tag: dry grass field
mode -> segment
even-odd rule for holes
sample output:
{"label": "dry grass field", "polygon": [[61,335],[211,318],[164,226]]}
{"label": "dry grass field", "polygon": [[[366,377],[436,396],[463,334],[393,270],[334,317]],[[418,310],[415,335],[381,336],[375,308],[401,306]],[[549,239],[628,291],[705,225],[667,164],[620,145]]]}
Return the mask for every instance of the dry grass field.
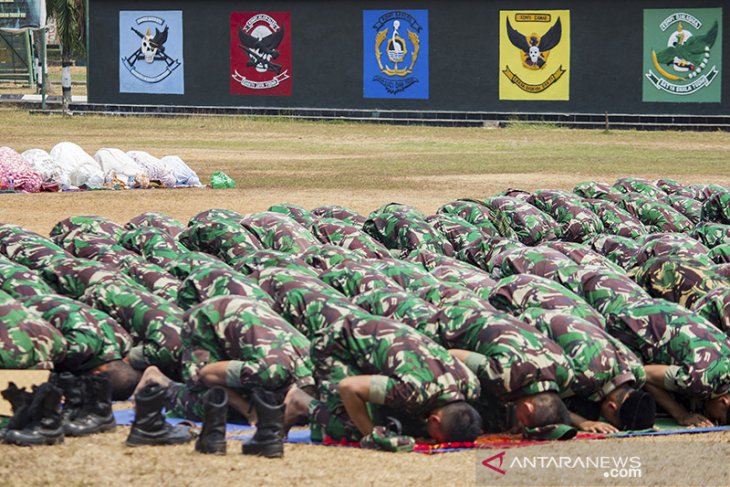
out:
{"label": "dry grass field", "polygon": [[[247,118],[119,118],[31,116],[21,111],[0,109],[0,143],[20,151],[36,147],[47,150],[60,141],[73,141],[92,154],[101,147],[145,150],[157,156],[178,154],[192,166],[206,183],[214,170],[222,170],[238,181],[236,190],[159,190],[25,195],[15,194],[0,195],[0,222],[17,223],[46,235],[54,223],[70,215],[95,214],[123,223],[143,211],[160,211],[184,221],[200,210],[218,207],[246,213],[263,210],[274,203],[291,202],[310,208],[325,204],[342,204],[364,213],[394,200],[431,212],[442,204],[459,197],[483,197],[510,187],[571,189],[579,181],[593,179],[611,182],[621,176],[671,177],[685,183],[702,182],[730,184],[730,133],[604,132],[523,126],[497,130],[387,126],[343,123],[319,123]],[[241,457],[239,443],[230,441],[228,457],[205,457],[192,452],[192,445],[133,449],[122,445],[128,428],[118,428],[117,432],[88,438],[69,439],[60,447],[24,449],[0,445],[0,477],[2,485],[104,485],[114,483],[145,485],[391,485],[462,485],[476,482],[477,453],[470,451],[442,455],[392,454],[349,449],[298,445],[288,446],[283,461]],[[649,442],[658,456],[692,449],[695,442],[730,443],[728,432],[634,440],[575,441],[524,448],[524,454],[588,455],[595,443]],[[658,472],[642,481],[644,485],[698,485],[694,472],[705,472],[718,485],[728,484],[728,461],[687,465],[683,475],[667,478]],[[599,483],[588,477],[583,484]]]}

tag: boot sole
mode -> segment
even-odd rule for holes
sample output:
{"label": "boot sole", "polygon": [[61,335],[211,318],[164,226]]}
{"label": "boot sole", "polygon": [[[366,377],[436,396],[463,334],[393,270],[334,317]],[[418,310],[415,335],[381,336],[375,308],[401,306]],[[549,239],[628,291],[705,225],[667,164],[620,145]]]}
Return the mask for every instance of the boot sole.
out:
{"label": "boot sole", "polygon": [[265,447],[261,449],[247,450],[244,445],[242,452],[243,455],[255,456],[269,458],[282,458],[284,454],[284,450],[283,445],[276,445],[272,448],[268,449]]}
{"label": "boot sole", "polygon": [[16,441],[12,439],[5,439],[6,443],[11,444],[18,446],[30,447],[31,446],[50,446],[62,444],[64,443],[64,437],[62,436],[57,438],[45,438],[41,441],[35,442],[22,442]]}
{"label": "boot sole", "polygon": [[200,447],[196,442],[195,451],[202,454],[207,454],[226,455],[227,451],[227,444],[224,440],[223,442],[208,443],[205,447]]}
{"label": "boot sole", "polygon": [[128,438],[125,443],[126,445],[131,447],[144,446],[158,446],[171,445],[184,444],[188,443],[193,439],[169,440],[147,439],[130,439]]}

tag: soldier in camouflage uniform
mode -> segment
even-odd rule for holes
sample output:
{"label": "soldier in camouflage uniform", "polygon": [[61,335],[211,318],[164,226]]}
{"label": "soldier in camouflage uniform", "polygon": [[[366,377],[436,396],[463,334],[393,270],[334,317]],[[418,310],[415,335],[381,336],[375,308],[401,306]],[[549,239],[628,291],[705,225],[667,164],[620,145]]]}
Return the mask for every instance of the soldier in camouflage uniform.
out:
{"label": "soldier in camouflage uniform", "polygon": [[52,229],[50,233],[51,239],[58,245],[64,246],[67,239],[79,234],[91,234],[102,237],[108,237],[114,239],[118,239],[124,229],[119,225],[102,217],[94,216],[73,216],[57,223]]}
{"label": "soldier in camouflage uniform", "polygon": [[354,261],[358,262],[363,260],[362,255],[355,252],[336,245],[323,244],[310,247],[306,251],[299,255],[299,258],[318,272],[323,272],[328,270],[332,267],[346,261]]}
{"label": "soldier in camouflage uniform", "polygon": [[730,285],[722,285],[710,291],[700,299],[693,304],[691,309],[706,319],[725,333],[730,335]]}
{"label": "soldier in camouflage uniform", "polygon": [[313,391],[312,363],[309,356],[309,341],[278,315],[267,305],[252,298],[237,296],[219,296],[208,300],[190,309],[187,314],[183,334],[184,352],[182,358],[183,383],[172,383],[153,367],[147,370],[139,387],[151,381],[170,386],[171,411],[177,416],[200,421],[203,417],[203,394],[211,387],[223,387],[228,391],[229,404],[238,412],[248,419],[250,413],[249,402],[251,391],[259,387],[274,392],[283,399],[292,387]]}
{"label": "soldier in camouflage uniform", "polygon": [[701,220],[701,216],[703,204],[697,200],[683,196],[677,195],[669,195],[663,200],[674,209],[689,219],[693,225],[697,225]]}
{"label": "soldier in camouflage uniform", "polygon": [[638,269],[634,277],[635,281],[645,289],[652,297],[665,299],[679,304],[689,309],[699,300],[712,290],[724,283],[718,278],[705,262],[687,259],[682,259],[672,256],[661,256],[649,259]]}
{"label": "soldier in camouflage uniform", "polygon": [[363,258],[382,258],[391,256],[388,249],[372,237],[356,226],[348,224],[340,220],[332,218],[319,218],[312,226],[312,232],[322,243],[336,245],[352,251],[358,254]]}
{"label": "soldier in camouflage uniform", "polygon": [[228,220],[213,220],[192,224],[178,236],[179,241],[188,248],[208,253],[230,263],[239,259],[261,248],[261,244],[255,235],[241,226],[238,222],[232,222]]}
{"label": "soldier in camouflage uniform", "polygon": [[631,238],[615,235],[609,235],[603,234],[595,237],[589,241],[590,246],[599,254],[603,255],[623,269],[629,269],[634,266],[638,254],[641,249],[641,245]]}
{"label": "soldier in camouflage uniform", "polygon": [[[478,377],[481,385],[480,410],[485,420],[485,430],[493,432],[515,427],[537,428],[552,424],[570,424],[570,417],[558,394],[568,389],[574,377],[572,364],[558,345],[529,325],[507,314],[452,306],[443,309],[444,321],[447,325],[442,333],[441,342],[457,358],[464,362]],[[514,406],[514,424],[508,419],[504,410],[508,402]]]}
{"label": "soldier in camouflage uniform", "polygon": [[145,290],[122,285],[101,282],[88,288],[80,300],[85,303],[103,311],[118,322],[133,337],[134,345],[128,355],[128,363],[137,370],[143,370],[149,365],[157,365],[166,375],[176,378],[180,376],[179,362],[182,351],[181,333],[183,322],[183,312],[180,308]]}
{"label": "soldier in camouflage uniform", "polygon": [[479,240],[485,237],[500,237],[499,233],[495,230],[492,231],[484,229],[489,227],[479,227],[466,221],[466,220],[457,215],[442,214],[430,215],[426,220],[428,224],[445,237],[452,245],[457,252],[474,241]]}
{"label": "soldier in camouflage uniform", "polygon": [[273,304],[271,298],[259,287],[255,281],[234,270],[208,266],[204,266],[192,271],[179,287],[177,303],[182,309],[187,309],[214,296],[233,295],[247,296],[258,299],[268,304]]}
{"label": "soldier in camouflage uniform", "polygon": [[160,229],[150,226],[142,226],[132,230],[128,230],[121,235],[119,241],[122,246],[141,255],[149,262],[160,266],[164,268],[177,258],[181,254],[188,250],[173,237],[164,231]]}
{"label": "soldier in camouflage uniform", "polygon": [[449,256],[454,255],[454,249],[451,243],[440,233],[430,226],[421,212],[404,210],[401,206],[392,204],[374,211],[363,225],[363,230],[389,249],[400,250],[400,257],[405,257],[414,250],[423,248]]}
{"label": "soldier in camouflage uniform", "polygon": [[702,221],[706,221],[726,224],[730,224],[730,191],[726,191],[724,192],[715,194],[704,202],[701,214]]}
{"label": "soldier in camouflage uniform", "polygon": [[662,190],[652,181],[642,178],[627,177],[618,179],[614,184],[613,187],[623,193],[638,193],[648,198],[657,199],[665,198],[668,195]]}
{"label": "soldier in camouflage uniform", "polygon": [[551,279],[556,275],[559,269],[571,266],[575,263],[563,254],[553,249],[543,246],[536,247],[527,247],[508,250],[497,255],[490,260],[491,271],[492,275],[497,278],[502,278],[517,274],[532,274]]}
{"label": "soldier in camouflage uniform", "polygon": [[27,296],[31,296],[54,293],[52,288],[43,280],[39,274],[22,265],[16,264],[0,256],[0,290],[5,292],[16,298]]}
{"label": "soldier in camouflage uniform", "polygon": [[518,274],[498,281],[490,292],[489,301],[496,308],[514,315],[518,315],[530,308],[538,308],[555,311],[587,321],[597,328],[605,329],[605,318],[584,301],[581,297],[553,281],[545,278],[528,274]]}
{"label": "soldier in camouflage uniform", "polygon": [[261,271],[267,268],[272,267],[286,268],[316,274],[307,264],[304,260],[295,254],[272,250],[257,250],[239,257],[230,264],[235,270],[253,278],[257,278]]}
{"label": "soldier in camouflage uniform", "polygon": [[55,362],[54,370],[61,372],[71,372],[77,375],[88,374],[107,373],[112,389],[112,398],[116,400],[125,400],[130,396],[142,375],[126,363],[125,359],[132,346],[132,338],[117,322],[101,311],[67,297],[52,294],[25,298],[20,301],[24,307],[37,313],[62,333],[67,345],[67,352],[63,360]]}
{"label": "soldier in camouflage uniform", "polygon": [[341,206],[334,205],[330,206],[324,206],[313,209],[311,212],[314,217],[321,218],[334,218],[342,221],[348,224],[361,228],[366,219],[365,217],[350,209]]}
{"label": "soldier in camouflage uniform", "polygon": [[401,289],[379,288],[366,291],[355,297],[354,303],[373,315],[396,320],[413,328],[432,339],[438,342],[440,334],[440,312],[439,308]]}
{"label": "soldier in camouflage uniform", "polygon": [[701,242],[707,247],[711,249],[720,245],[726,244],[724,245],[730,244],[730,225],[706,222],[702,222],[695,226],[690,235]]}
{"label": "soldier in camouflage uniform", "polygon": [[[335,440],[359,440],[366,445],[376,444],[382,448],[396,450],[413,446],[413,436],[430,436],[437,441],[472,441],[481,433],[481,422],[477,412],[466,403],[478,399],[479,387],[477,379],[461,362],[454,360],[444,348],[407,326],[390,320],[365,315],[349,318],[316,334],[312,341],[312,354],[321,401],[310,400],[309,407],[314,439],[325,434]],[[403,435],[384,442],[380,441],[382,431],[376,426],[383,426],[388,416],[397,418],[403,425]]]}
{"label": "soldier in camouflage uniform", "polygon": [[626,195],[622,202],[623,208],[640,220],[651,232],[685,232],[691,230],[693,225],[689,219],[666,203],[646,197],[631,193]]}
{"label": "soldier in camouflage uniform", "polygon": [[653,257],[671,256],[683,259],[692,259],[704,262],[705,265],[710,265],[711,261],[707,255],[709,251],[703,244],[688,236],[683,234],[664,233],[650,235],[644,238],[642,242],[642,247],[636,256],[635,265],[640,266]]}
{"label": "soldier in camouflage uniform", "polygon": [[283,203],[281,204],[273,205],[266,210],[270,212],[280,213],[288,216],[301,225],[306,228],[311,228],[316,218],[306,209],[302,206],[288,203]]}
{"label": "soldier in camouflage uniform", "polygon": [[257,237],[263,248],[289,253],[301,253],[312,245],[320,244],[319,240],[306,228],[287,215],[273,212],[263,212],[244,217],[240,223],[245,229]]}
{"label": "soldier in camouflage uniform", "polygon": [[94,261],[74,258],[68,258],[56,259],[41,271],[44,278],[59,293],[77,299],[84,294],[89,287],[102,283],[110,285],[115,284],[127,286],[142,290],[143,288],[130,277],[112,266]]}
{"label": "soldier in camouflage uniform", "polygon": [[[659,404],[681,425],[692,426],[712,426],[712,421],[722,424],[728,424],[728,409],[730,405],[730,341],[726,335],[701,317],[677,304],[661,300],[646,298],[629,304],[611,314],[608,319],[608,332],[627,346],[643,360],[647,377],[647,388]],[[689,412],[674,395],[690,403],[690,411],[697,410],[704,414]]]}
{"label": "soldier in camouflage uniform", "polygon": [[518,238],[523,244],[532,246],[561,237],[561,226],[549,216],[528,203],[512,197],[499,196],[486,199],[483,203],[495,214],[503,215]]}
{"label": "soldier in camouflage uniform", "polygon": [[506,252],[513,249],[525,248],[525,246],[519,242],[508,238],[496,237],[485,237],[472,242],[464,247],[457,253],[456,258],[461,261],[468,263],[488,272],[499,266],[498,263],[492,263],[493,259]]}
{"label": "soldier in camouflage uniform", "polygon": [[458,217],[477,227],[487,235],[495,237],[502,237],[515,240],[518,238],[510,226],[509,221],[505,215],[491,210],[483,203],[478,201],[462,199],[449,203],[440,207],[436,212],[440,214]]}
{"label": "soldier in camouflage uniform", "polygon": [[156,212],[145,212],[131,219],[126,223],[125,228],[128,230],[132,230],[144,226],[151,226],[157,228],[174,237],[177,237],[186,227],[180,222],[164,214]]}
{"label": "soldier in camouflage uniform", "polygon": [[647,234],[648,232],[644,224],[635,217],[618,205],[611,202],[600,199],[585,199],[584,204],[599,217],[603,224],[606,233],[631,239],[635,239]]}
{"label": "soldier in camouflage uniform", "polygon": [[72,258],[73,256],[62,248],[46,238],[38,236],[19,233],[13,233],[4,238],[0,244],[0,251],[11,260],[17,263],[25,266],[37,271],[41,271],[55,260],[61,258]]}
{"label": "soldier in camouflage uniform", "polygon": [[[572,424],[581,430],[602,433],[613,433],[623,429],[635,430],[653,427],[655,406],[653,399],[647,393],[636,391],[643,386],[646,378],[643,366],[638,357],[619,341],[594,324],[559,310],[550,310],[537,307],[531,307],[524,310],[519,317],[558,344],[572,363],[575,374],[569,389],[561,393],[563,400],[571,411]],[[599,412],[609,423],[599,422]]]}
{"label": "soldier in camouflage uniform", "polygon": [[596,235],[604,232],[604,226],[600,218],[589,209],[578,196],[567,192],[554,190],[537,190],[528,198],[527,202],[551,216],[561,225],[561,231],[563,238],[572,242],[583,242]]}
{"label": "soldier in camouflage uniform", "polygon": [[50,324],[34,313],[27,310],[17,301],[5,292],[0,291],[0,369],[41,369],[52,370],[54,363],[63,361],[66,353],[67,345],[63,335]]}

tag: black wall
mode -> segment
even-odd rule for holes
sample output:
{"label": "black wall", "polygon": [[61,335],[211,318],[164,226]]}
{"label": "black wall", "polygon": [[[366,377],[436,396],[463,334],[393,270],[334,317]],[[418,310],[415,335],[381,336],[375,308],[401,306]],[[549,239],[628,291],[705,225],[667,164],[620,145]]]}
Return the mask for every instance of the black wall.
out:
{"label": "black wall", "polygon": [[[723,62],[722,85],[723,103],[642,103],[643,8],[690,8],[730,6],[725,1],[683,0],[612,0],[496,1],[492,0],[350,1],[299,0],[289,1],[160,0],[143,2],[127,0],[90,0],[90,40],[89,103],[225,106],[387,109],[522,112],[696,114],[730,114],[730,63],[725,61],[730,53],[730,7],[723,10]],[[541,10],[570,9],[571,30],[570,101],[499,101],[499,10]],[[363,47],[362,11],[368,9],[425,9],[429,10],[430,100],[365,99],[362,95]],[[183,10],[185,95],[160,95],[119,93],[119,10]],[[229,79],[229,14],[234,11],[290,11],[292,24],[293,90],[291,97],[231,95]]]}

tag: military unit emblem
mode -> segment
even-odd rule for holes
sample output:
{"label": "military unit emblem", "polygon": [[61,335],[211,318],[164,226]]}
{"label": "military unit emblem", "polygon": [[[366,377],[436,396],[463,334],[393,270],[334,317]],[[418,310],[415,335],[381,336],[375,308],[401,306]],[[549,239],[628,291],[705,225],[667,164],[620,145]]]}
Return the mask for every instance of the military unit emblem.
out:
{"label": "military unit emblem", "polygon": [[266,94],[291,95],[291,82],[285,83],[291,76],[291,47],[288,30],[289,13],[231,13],[231,92],[241,94]]}
{"label": "military unit emblem", "polygon": [[[570,61],[569,48],[570,37],[569,32],[569,11],[542,11],[524,12],[502,11],[500,22],[500,61],[501,71],[504,76],[500,78],[500,99],[543,99],[568,100],[568,80],[566,75]],[[562,78],[562,82],[556,85]]]}
{"label": "military unit emblem", "polygon": [[426,11],[364,11],[365,44],[364,49],[364,92],[366,97],[378,98],[397,96],[408,98],[427,98],[428,88],[427,47],[428,39]]}
{"label": "military unit emblem", "polygon": [[[146,83],[157,83],[168,77],[181,64],[178,59],[174,59],[166,53],[165,44],[168,40],[169,26],[165,25],[165,19],[149,15],[137,18],[135,22],[137,26],[147,26],[146,33],[143,33],[135,27],[131,27],[131,31],[140,38],[140,46],[130,55],[122,58],[122,62],[134,77]],[[154,27],[154,36],[150,31]]]}
{"label": "military unit emblem", "polygon": [[645,15],[645,78],[644,101],[719,101],[719,90],[716,97],[710,93],[700,94],[714,85],[719,85],[720,36],[719,9],[694,9],[690,11],[674,12],[663,10],[646,10]]}

